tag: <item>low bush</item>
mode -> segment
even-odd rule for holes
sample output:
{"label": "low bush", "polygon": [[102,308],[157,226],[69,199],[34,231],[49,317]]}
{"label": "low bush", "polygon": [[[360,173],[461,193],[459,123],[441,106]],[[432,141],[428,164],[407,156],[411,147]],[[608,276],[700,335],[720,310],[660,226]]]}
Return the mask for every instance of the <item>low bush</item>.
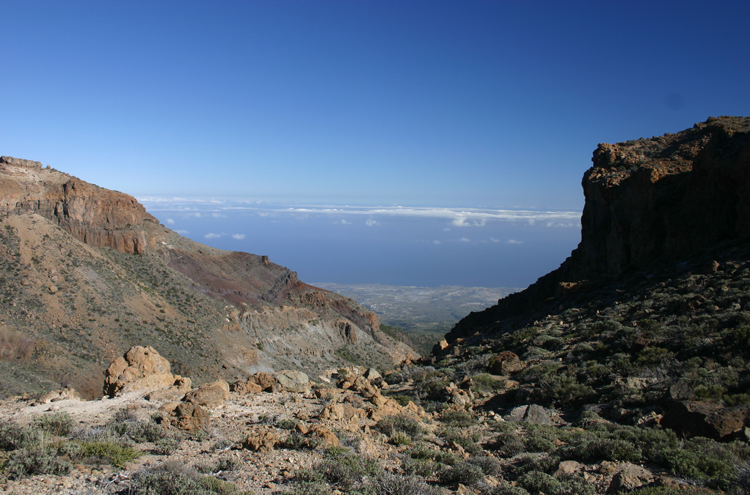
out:
{"label": "low bush", "polygon": [[376,429],[389,436],[393,436],[397,433],[403,433],[415,439],[419,438],[424,432],[424,430],[418,421],[407,416],[388,416],[377,423]]}
{"label": "low bush", "polygon": [[74,426],[74,422],[70,415],[66,412],[56,412],[50,414],[37,416],[33,421],[34,427],[55,436],[65,436],[71,433]]}
{"label": "low bush", "polygon": [[478,424],[477,419],[472,414],[467,411],[459,410],[449,410],[442,413],[440,419],[441,421],[449,426],[456,427],[466,427]]}
{"label": "low bush", "polygon": [[453,466],[444,468],[438,472],[438,479],[441,485],[455,486],[459,484],[468,485],[472,485],[482,480],[484,476],[484,474],[481,468],[475,464],[464,462]]}
{"label": "low bush", "polygon": [[437,495],[442,492],[428,485],[424,480],[417,476],[401,475],[384,471],[377,476],[369,479],[366,484],[366,488],[373,490],[375,494],[380,495]]}
{"label": "low bush", "polygon": [[55,449],[46,449],[36,446],[37,447],[23,448],[14,451],[5,465],[4,468],[9,477],[17,479],[22,477],[43,474],[58,475],[64,475],[68,473],[72,467],[70,462],[61,459]]}
{"label": "low bush", "polygon": [[373,459],[357,455],[341,455],[329,457],[320,462],[314,469],[320,472],[328,483],[335,484],[345,491],[350,491],[355,487],[361,483],[364,477],[373,477],[379,475],[382,471],[378,463]]}
{"label": "low bush", "polygon": [[143,453],[128,446],[124,446],[114,441],[86,441],[81,443],[81,457],[89,462],[106,462],[116,467],[124,467],[126,463],[140,457]]}

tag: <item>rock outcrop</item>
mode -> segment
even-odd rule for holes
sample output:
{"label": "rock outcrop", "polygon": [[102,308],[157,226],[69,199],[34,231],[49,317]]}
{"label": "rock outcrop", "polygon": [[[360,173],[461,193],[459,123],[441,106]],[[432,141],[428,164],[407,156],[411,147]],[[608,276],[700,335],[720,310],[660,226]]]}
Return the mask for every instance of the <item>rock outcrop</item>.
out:
{"label": "rock outcrop", "polygon": [[105,375],[104,394],[112,397],[130,392],[163,389],[171,387],[176,383],[188,390],[190,389],[190,382],[183,379],[178,375],[173,375],[170,370],[170,363],[164,358],[151,346],[136,346],[127,351],[125,355],[116,359],[106,370]]}
{"label": "rock outcrop", "polygon": [[687,259],[718,243],[750,235],[750,133],[750,117],[721,117],[708,120],[680,133],[616,144],[600,144],[593,154],[593,165],[584,175],[582,183],[585,199],[582,221],[581,242],[560,268],[542,277],[527,289],[500,300],[497,305],[482,312],[472,313],[457,324],[447,337],[450,342],[460,337],[484,331],[497,320],[520,314],[550,298],[563,297],[629,271],[646,268],[663,260]]}
{"label": "rock outcrop", "polygon": [[144,227],[145,223],[159,223],[132,196],[98,187],[74,177],[46,168],[39,162],[2,156],[0,160],[0,179],[3,183],[0,201],[0,209],[6,213],[36,213],[52,221],[81,241],[96,247],[109,247],[125,253],[143,253],[151,240]]}

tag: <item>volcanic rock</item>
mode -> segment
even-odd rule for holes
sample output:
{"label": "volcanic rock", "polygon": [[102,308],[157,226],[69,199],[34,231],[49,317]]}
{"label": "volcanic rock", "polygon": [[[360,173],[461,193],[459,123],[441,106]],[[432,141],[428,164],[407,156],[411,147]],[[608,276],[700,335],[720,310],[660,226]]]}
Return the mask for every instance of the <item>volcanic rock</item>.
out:
{"label": "volcanic rock", "polygon": [[177,377],[171,374],[169,362],[164,358],[151,346],[136,346],[127,351],[125,355],[116,359],[108,368],[105,373],[104,393],[112,397],[137,390],[150,390],[167,388],[174,384]]}
{"label": "volcanic rock", "polygon": [[213,408],[218,406],[225,402],[229,397],[229,385],[223,380],[218,380],[209,384],[204,384],[197,389],[191,391],[186,394],[184,400],[192,402],[209,408]]}

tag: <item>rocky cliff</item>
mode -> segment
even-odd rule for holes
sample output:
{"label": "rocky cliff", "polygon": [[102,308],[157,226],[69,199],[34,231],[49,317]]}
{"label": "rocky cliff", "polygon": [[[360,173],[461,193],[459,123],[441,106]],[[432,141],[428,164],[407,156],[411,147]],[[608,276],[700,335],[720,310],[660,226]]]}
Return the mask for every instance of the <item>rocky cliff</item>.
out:
{"label": "rocky cliff", "polygon": [[81,241],[96,247],[109,247],[125,253],[144,253],[149,241],[143,227],[145,223],[159,223],[133,197],[114,191],[107,190],[43,166],[40,162],[1,156],[0,161],[0,211],[7,213],[36,213],[52,221]]}
{"label": "rocky cliff", "polygon": [[405,346],[380,333],[377,316],[350,299],[300,282],[295,272],[271,262],[268,257],[219,250],[193,242],[160,225],[133,197],[96,186],[33,161],[0,157],[0,211],[2,246],[0,253],[0,276],[5,284],[0,306],[4,316],[0,324],[0,395],[70,383],[92,396],[98,392],[101,374],[107,363],[134,345],[152,345],[182,373],[196,377],[235,379],[254,372],[294,368],[312,372],[353,361],[386,369],[415,355]]}
{"label": "rocky cliff", "polygon": [[498,305],[465,318],[448,335],[449,340],[474,333],[498,320],[523,313],[541,302],[560,297],[610,281],[625,273],[647,268],[661,262],[688,259],[719,243],[750,235],[750,117],[720,117],[707,120],[679,133],[615,144],[600,144],[593,154],[593,166],[585,172],[582,183],[585,199],[582,221],[581,242],[560,268],[544,276],[524,291],[500,300]]}

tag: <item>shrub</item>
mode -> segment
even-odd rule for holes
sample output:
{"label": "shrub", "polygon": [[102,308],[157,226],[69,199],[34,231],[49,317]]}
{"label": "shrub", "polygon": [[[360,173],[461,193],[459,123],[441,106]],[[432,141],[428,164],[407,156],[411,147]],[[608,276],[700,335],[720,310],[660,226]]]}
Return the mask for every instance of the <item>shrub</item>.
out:
{"label": "shrub", "polygon": [[464,462],[454,466],[445,468],[438,472],[438,477],[440,484],[447,485],[455,485],[459,484],[468,485],[472,485],[483,479],[484,474],[481,468],[474,464],[468,462]]}
{"label": "shrub", "polygon": [[190,469],[183,464],[176,462],[168,462],[154,468],[137,472],[134,476],[128,492],[129,495],[212,495],[217,494],[224,495],[239,494],[235,486],[208,476],[202,476],[194,470]]}
{"label": "shrub", "polygon": [[477,433],[472,433],[460,431],[459,429],[450,427],[442,431],[441,435],[446,441],[455,443],[459,445],[467,452],[474,454],[479,454],[484,450],[477,443],[481,436]]}
{"label": "shrub", "polygon": [[496,392],[504,389],[505,385],[505,380],[496,378],[489,374],[483,373],[484,374],[479,374],[472,377],[472,383],[471,390],[479,392]]}
{"label": "shrub", "polygon": [[397,433],[402,433],[408,435],[413,438],[417,438],[423,434],[424,430],[418,421],[406,416],[388,416],[377,423],[376,428],[383,433],[389,436],[392,436]]}
{"label": "shrub", "polygon": [[141,456],[143,453],[135,450],[131,447],[124,446],[113,441],[86,441],[81,443],[81,456],[90,460],[90,461],[107,462],[116,467],[124,467],[125,464]]}
{"label": "shrub", "polygon": [[406,476],[390,473],[386,471],[367,481],[367,487],[373,489],[377,495],[437,495],[441,492],[431,487],[421,479],[415,476]]}
{"label": "shrub", "polygon": [[409,402],[413,402],[412,398],[407,395],[399,394],[395,394],[397,395],[389,395],[389,397],[395,400],[400,406],[405,407],[407,406]]}
{"label": "shrub", "polygon": [[319,463],[315,469],[321,472],[327,482],[338,485],[345,490],[350,490],[362,481],[363,477],[371,477],[380,474],[381,469],[376,460],[356,455],[343,455],[332,458],[328,458]]}
{"label": "shrub", "polygon": [[283,448],[298,450],[308,449],[311,450],[317,449],[322,443],[322,439],[315,437],[306,437],[298,432],[293,431],[285,438],[282,444]]}
{"label": "shrub", "polygon": [[476,425],[478,422],[472,414],[466,411],[456,410],[450,410],[442,413],[440,418],[442,422],[454,427],[466,427]]}
{"label": "shrub", "polygon": [[298,422],[294,420],[290,419],[282,419],[277,422],[276,425],[279,429],[294,430],[297,426]]}
{"label": "shrub", "polygon": [[74,421],[67,412],[56,412],[51,414],[38,416],[34,420],[34,425],[35,427],[52,435],[59,436],[65,436],[72,432]]}
{"label": "shrub", "polygon": [[543,493],[549,495],[555,495],[560,492],[562,486],[560,482],[552,476],[543,472],[537,471],[532,471],[525,474],[518,479],[518,484],[529,492],[533,494]]}
{"label": "shrub", "polygon": [[481,469],[484,475],[494,476],[500,472],[501,468],[500,462],[493,457],[489,456],[475,456],[468,459],[467,463],[468,462],[477,466]]}
{"label": "shrub", "polygon": [[15,423],[4,423],[0,425],[0,450],[11,451],[18,449],[25,448],[33,444],[38,440],[40,436],[39,432],[36,432],[31,428],[27,426],[21,426]]}
{"label": "shrub", "polygon": [[526,447],[524,442],[515,430],[500,433],[492,443],[487,445],[487,448],[496,451],[501,457],[512,457],[525,451]]}
{"label": "shrub", "polygon": [[441,465],[429,459],[405,457],[402,461],[401,467],[406,474],[413,475],[418,475],[427,478],[436,474],[441,469]]}
{"label": "shrub", "polygon": [[41,474],[64,475],[70,471],[71,467],[70,463],[59,458],[56,451],[43,449],[39,446],[28,448],[22,448],[14,451],[10,458],[5,465],[5,470],[10,478],[16,478]]}

